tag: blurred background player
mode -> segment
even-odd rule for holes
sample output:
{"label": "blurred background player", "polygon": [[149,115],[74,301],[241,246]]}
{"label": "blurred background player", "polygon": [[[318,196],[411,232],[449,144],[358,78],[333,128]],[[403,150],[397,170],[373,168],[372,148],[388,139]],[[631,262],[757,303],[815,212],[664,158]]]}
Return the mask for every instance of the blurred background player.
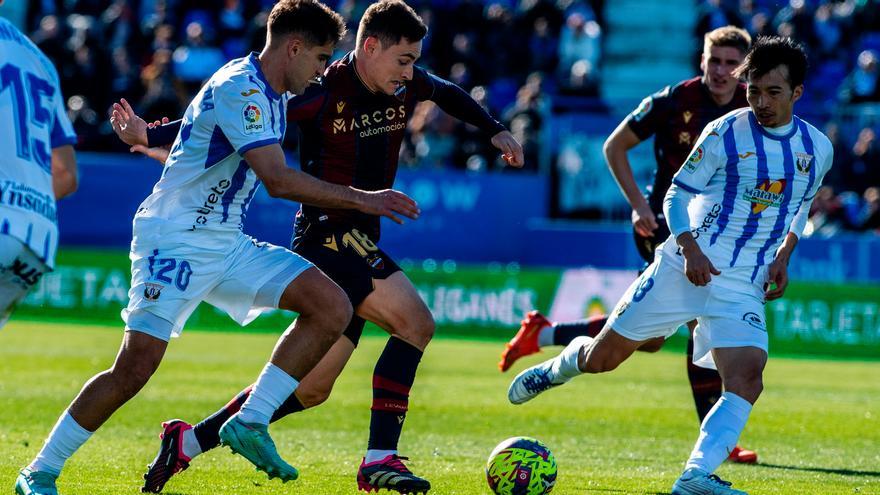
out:
{"label": "blurred background player", "polygon": [[[672,178],[686,160],[696,139],[707,124],[735,109],[747,106],[745,87],[732,73],[742,62],[750,46],[751,37],[744,29],[726,25],[705,34],[700,66],[703,72],[701,76],[679,82],[645,98],[638,107],[623,120],[605,142],[604,153],[608,166],[632,209],[632,223],[637,250],[647,264],[653,261],[656,247],[669,237],[669,229],[662,212],[664,196],[672,183]],[[516,336],[506,345],[499,367],[504,372],[519,358],[539,351],[541,347],[549,345],[568,345],[577,335],[595,337],[605,324],[609,316],[603,315],[569,323],[553,323],[535,310],[526,315]],[[722,394],[721,378],[716,370],[697,367],[692,363],[693,347],[693,331],[696,321],[687,323],[691,334],[687,346],[687,371],[699,420],[703,420]],[[643,196],[636,182],[627,155],[628,151],[653,135],[656,164],[654,179]],[[757,463],[757,453],[737,447],[729,455],[731,462]],[[640,350],[644,352],[657,352],[665,342],[662,338],[647,342]]]}
{"label": "blurred background player", "polygon": [[681,477],[673,484],[672,495],[747,495],[713,474],[734,447],[763,388],[762,374],[767,361],[768,339],[764,303],[782,297],[788,284],[788,263],[807,222],[810,206],[834,158],[830,140],[814,127],[793,114],[793,107],[803,94],[808,59],[802,47],[790,38],[761,36],[734,75],[746,77],[749,108],[735,110],[705,127],[690,157],[675,176],[664,200],[664,210],[672,235],[659,247],[654,261],[624,294],[598,337],[577,336],[557,357],[521,372],[511,383],[507,396],[512,403],[521,404],[583,373],[612,372],[647,340],[672,335],[680,324],[695,318],[699,321],[694,331],[694,364],[718,369],[725,391],[702,421],[698,438]]}
{"label": "blurred background player", "polygon": [[77,188],[77,167],[73,145],[77,139],[67,115],[57,72],[52,63],[38,47],[6,19],[0,17],[0,113],[6,120],[0,131],[0,146],[5,153],[0,171],[0,329],[6,323],[16,305],[39,280],[42,275],[54,267],[58,236],[56,201],[73,193]]}
{"label": "blurred background player", "polygon": [[268,474],[289,481],[299,473],[279,456],[268,431],[269,418],[333,345],[351,319],[353,309],[341,289],[312,264],[287,249],[260,242],[242,232],[242,223],[256,188],[262,181],[271,196],[329,207],[348,207],[379,215],[418,217],[415,202],[397,191],[366,191],[325,182],[286,166],[280,143],[284,135],[286,105],[290,92],[300,93],[324,71],[334,48],[345,32],[343,18],[316,0],[282,0],[270,12],[264,50],[229,62],[209,79],[188,108],[161,178],[135,213],[131,248],[132,278],[128,307],[121,313],[127,328],[114,366],[89,380],[56,424],[36,458],[20,472],[14,488],[19,495],[57,495],[56,481],[67,459],[120,407],[137,394],[158,368],[172,336],[178,335],[201,300],[225,311],[242,326],[249,323],[265,310],[277,308],[298,312],[298,318],[279,339],[248,400],[219,430],[223,443]]}
{"label": "blurred background player", "polygon": [[[402,1],[387,0],[371,5],[360,20],[356,49],[328,68],[321,82],[288,103],[288,121],[299,123],[301,164],[306,172],[326,181],[371,190],[387,189],[394,183],[400,151],[407,123],[418,101],[430,100],[451,115],[479,128],[512,166],[523,166],[522,148],[513,136],[462,89],[415,66],[427,29],[420,16]],[[274,415],[273,420],[324,402],[359,341],[366,319],[392,334],[374,369],[370,432],[367,450],[357,474],[358,488],[369,491],[385,488],[402,492],[428,491],[430,483],[409,471],[398,454],[398,444],[408,407],[409,395],[422,354],[434,333],[434,319],[416,290],[394,260],[377,245],[380,234],[379,217],[347,209],[330,209],[304,205],[297,215],[292,249],[319,267],[344,289],[357,314],[333,349]],[[248,387],[222,409],[192,428],[180,419],[165,423],[162,446],[145,477],[144,491],[158,492],[175,472],[186,468],[194,456],[218,446],[218,429],[249,396]],[[138,133],[119,133],[128,144],[145,145],[145,122],[132,115],[128,119],[139,122]],[[174,133],[178,123],[154,129],[149,142],[151,146],[167,144],[167,136]],[[117,105],[115,112],[120,115],[129,111]]]}

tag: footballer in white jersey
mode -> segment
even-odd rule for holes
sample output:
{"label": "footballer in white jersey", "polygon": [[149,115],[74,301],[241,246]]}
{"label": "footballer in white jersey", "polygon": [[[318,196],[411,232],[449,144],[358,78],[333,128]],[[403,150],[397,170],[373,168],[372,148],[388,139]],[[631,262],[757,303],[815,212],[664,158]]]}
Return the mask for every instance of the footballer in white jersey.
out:
{"label": "footballer in white jersey", "polygon": [[[0,149],[4,150],[0,172],[0,328],[8,318],[13,307],[39,280],[42,274],[53,269],[58,240],[56,194],[61,196],[71,193],[76,186],[75,162],[72,146],[77,140],[66,112],[58,75],[53,65],[37,46],[6,19],[0,18],[0,113],[6,121],[0,128]],[[58,181],[59,175],[68,175],[67,185]],[[53,182],[53,168],[56,178]]]}
{"label": "footballer in white jersey", "polygon": [[749,108],[733,111],[705,128],[690,157],[675,176],[664,200],[664,211],[671,233],[651,265],[629,288],[596,338],[578,337],[556,357],[520,373],[509,386],[509,401],[519,405],[584,373],[599,373],[614,370],[648,339],[672,335],[678,326],[696,318],[699,324],[694,331],[694,364],[717,368],[725,390],[701,423],[700,432],[682,475],[674,482],[671,495],[748,495],[713,474],[735,446],[763,389],[762,374],[768,358],[768,331],[764,318],[764,301],[782,297],[788,282],[787,265],[806,223],[811,202],[832,162],[832,145],[824,135],[793,114],[793,105],[803,95],[808,60],[802,47],[788,37],[760,37],[733,75],[746,78]]}

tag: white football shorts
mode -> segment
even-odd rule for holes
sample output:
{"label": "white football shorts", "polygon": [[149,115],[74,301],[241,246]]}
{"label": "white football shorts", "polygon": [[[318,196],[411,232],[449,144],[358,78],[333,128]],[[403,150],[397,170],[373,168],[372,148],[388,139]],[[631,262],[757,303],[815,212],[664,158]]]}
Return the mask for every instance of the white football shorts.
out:
{"label": "white football shorts", "polygon": [[15,237],[0,233],[0,328],[2,328],[11,315],[16,304],[24,298],[30,289],[36,285],[43,274],[52,271],[30,248]]}
{"label": "white football shorts", "polygon": [[741,290],[734,290],[727,284],[715,284],[715,278],[706,286],[698,287],[690,282],[682,270],[674,262],[664,261],[665,253],[658,255],[653,262],[637,280],[632,283],[611,314],[607,324],[622,336],[635,341],[641,341],[659,337],[668,337],[675,333],[680,326],[695,319],[699,322],[695,331],[693,361],[696,365],[707,368],[715,368],[711,350],[716,348],[735,347],[756,347],[768,352],[768,342],[763,297],[755,284],[741,284]]}
{"label": "white football shorts", "polygon": [[154,244],[141,238],[130,254],[132,262],[132,279],[128,306],[121,312],[127,330],[142,332],[167,341],[173,336],[179,336],[186,321],[202,300],[224,311],[239,324],[247,325],[263,312],[276,308],[285,289],[297,276],[314,265],[297,254],[285,248],[258,241],[242,233],[231,236],[232,240],[224,249],[198,248],[198,240],[202,233],[172,235],[169,240],[158,241]]}

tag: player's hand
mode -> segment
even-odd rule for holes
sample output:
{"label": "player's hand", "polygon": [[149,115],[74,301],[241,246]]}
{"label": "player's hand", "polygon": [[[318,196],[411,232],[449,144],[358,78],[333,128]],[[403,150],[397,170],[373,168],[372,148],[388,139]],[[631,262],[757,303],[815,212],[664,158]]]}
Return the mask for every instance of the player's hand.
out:
{"label": "player's hand", "polygon": [[491,144],[503,152],[503,157],[507,164],[514,167],[521,168],[524,164],[524,156],[521,144],[515,139],[509,131],[505,130],[498,133],[491,138]]}
{"label": "player's hand", "polygon": [[365,213],[380,216],[385,216],[399,224],[403,224],[403,220],[397,214],[414,220],[419,217],[420,211],[416,202],[404,193],[395,190],[387,189],[378,191],[364,191],[365,197],[361,210]]}
{"label": "player's hand", "polygon": [[654,233],[659,226],[655,216],[648,205],[644,205],[632,210],[632,222],[635,230],[641,237],[653,237]]}
{"label": "player's hand", "polygon": [[691,250],[681,250],[685,260],[685,273],[689,281],[697,286],[705,286],[711,281],[712,275],[720,275],[721,271],[717,270],[709,259],[695,243]]}
{"label": "player's hand", "polygon": [[154,147],[151,148],[143,145],[138,144],[130,147],[130,152],[135,153],[141,153],[148,157],[158,161],[163,164],[164,164],[168,157],[170,152],[170,145],[166,146]]}
{"label": "player's hand", "polygon": [[[148,144],[147,135],[147,128],[150,127],[143,119],[136,114],[129,104],[126,99],[122,98],[119,103],[114,103],[111,108],[111,115],[110,120],[111,126],[118,137],[125,143],[131,146]],[[166,117],[163,121],[168,122]]]}
{"label": "player's hand", "polygon": [[769,265],[768,274],[768,280],[765,286],[765,301],[770,301],[781,298],[783,296],[789,281],[787,271],[788,261],[778,258]]}

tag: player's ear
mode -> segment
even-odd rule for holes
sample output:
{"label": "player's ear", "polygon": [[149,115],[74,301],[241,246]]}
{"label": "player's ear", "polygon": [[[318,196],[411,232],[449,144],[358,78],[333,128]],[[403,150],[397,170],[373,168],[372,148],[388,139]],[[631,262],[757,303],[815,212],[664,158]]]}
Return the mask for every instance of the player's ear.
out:
{"label": "player's ear", "polygon": [[378,37],[372,36],[367,36],[363,43],[363,48],[365,53],[371,56],[375,54],[378,50],[380,41],[379,41]]}
{"label": "player's ear", "polygon": [[705,51],[701,53],[700,60],[700,64],[699,66],[702,73],[706,73],[707,64],[707,60],[708,56],[706,52]]}
{"label": "player's ear", "polygon": [[288,57],[293,58],[299,54],[304,48],[303,40],[297,36],[290,36],[287,43],[287,49]]}
{"label": "player's ear", "polygon": [[792,99],[792,103],[796,102],[800,99],[803,94],[804,89],[804,85],[802,84],[793,88]]}

